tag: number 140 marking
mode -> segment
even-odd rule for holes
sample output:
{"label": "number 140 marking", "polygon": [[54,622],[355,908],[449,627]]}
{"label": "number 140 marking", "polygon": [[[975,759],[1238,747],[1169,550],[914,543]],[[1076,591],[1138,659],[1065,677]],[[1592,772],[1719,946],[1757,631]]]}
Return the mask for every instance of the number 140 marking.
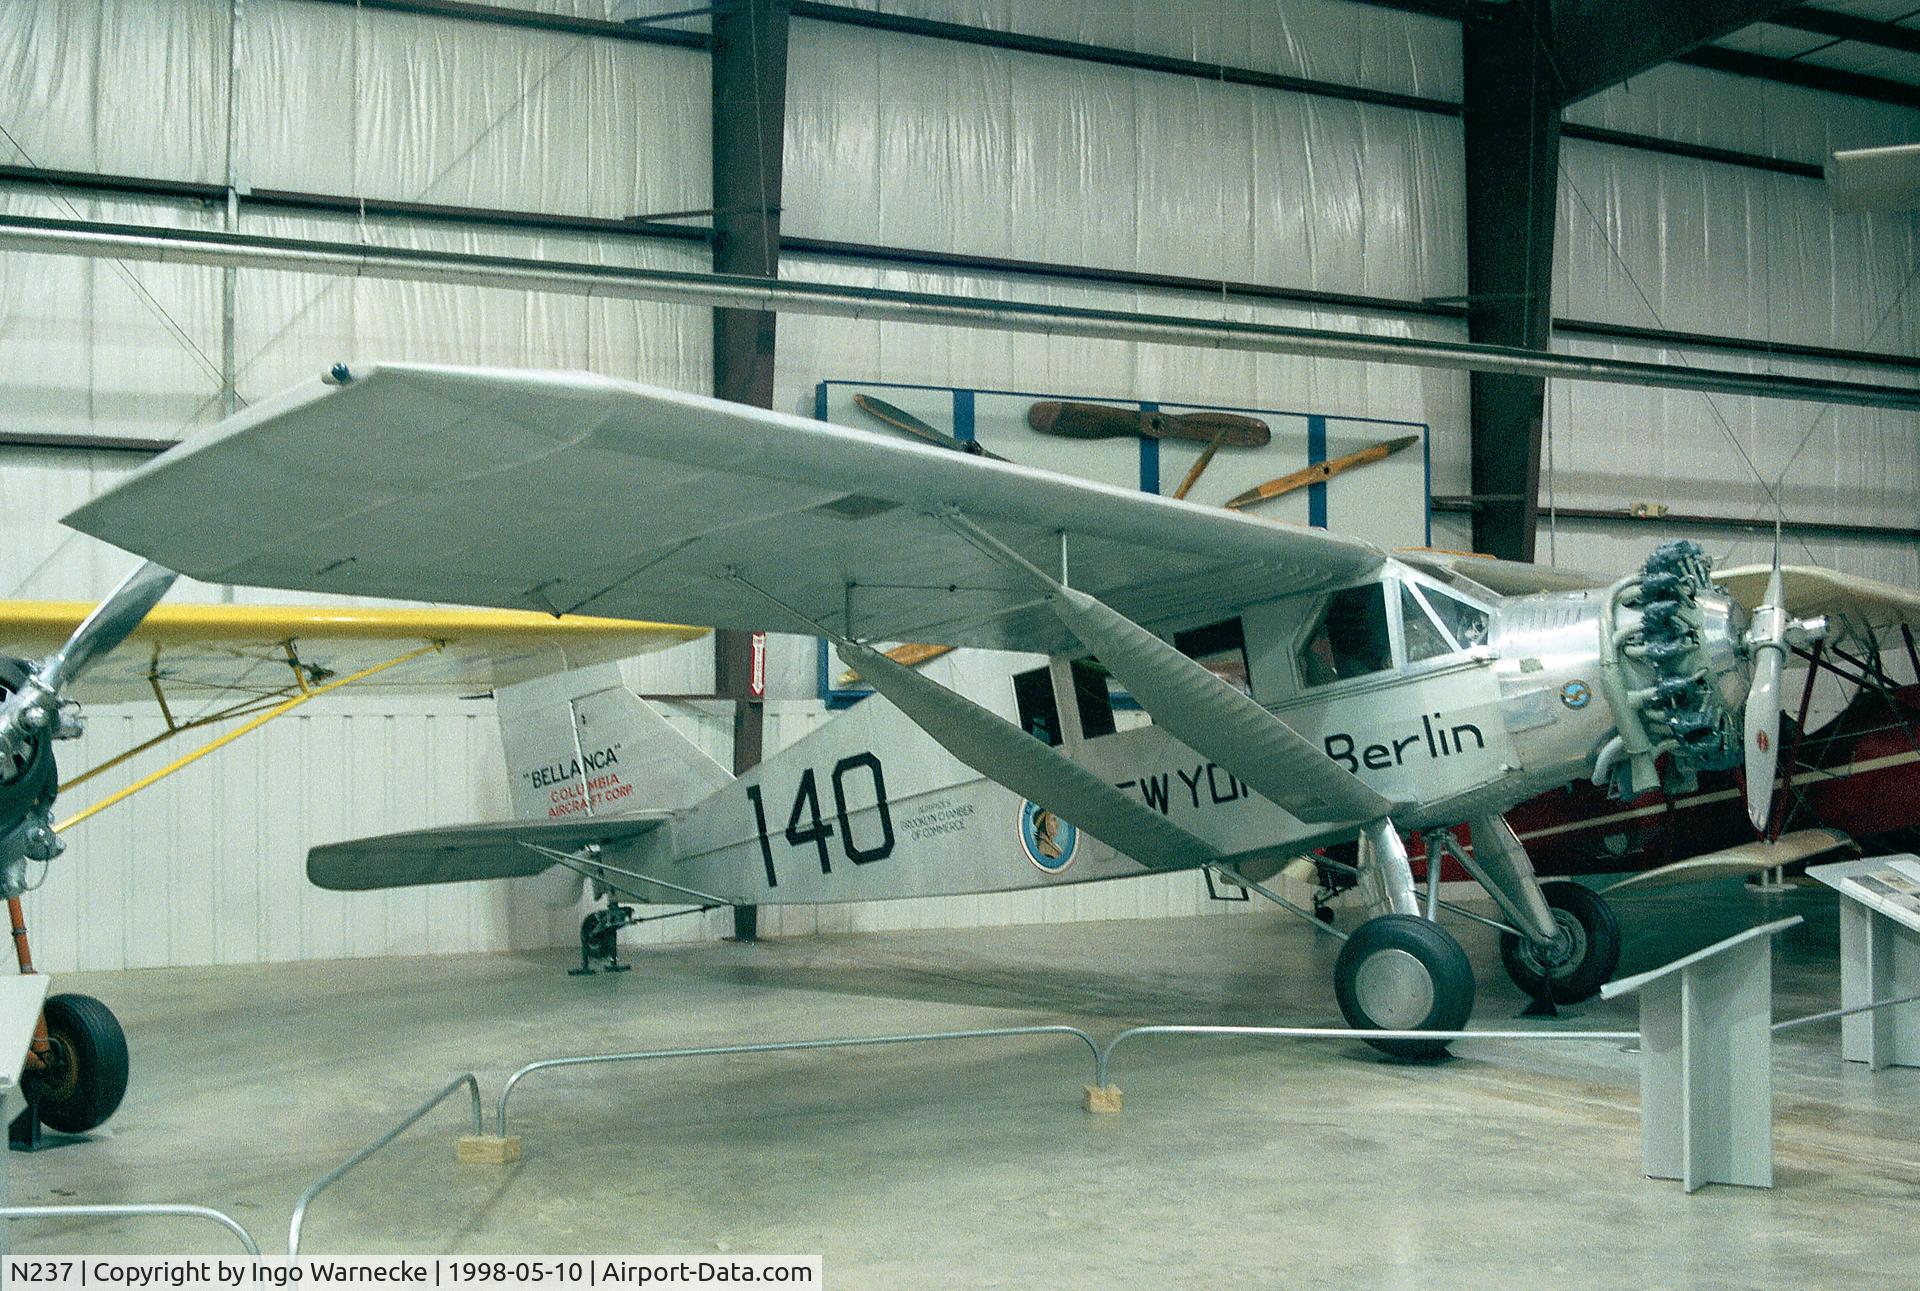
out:
{"label": "number 140 marking", "polygon": [[[895,838],[880,760],[869,751],[844,757],[835,764],[829,776],[841,853],[854,864],[863,865],[887,858],[894,848]],[[836,836],[836,825],[823,818],[815,771],[810,767],[802,772],[784,832],[786,842],[796,849],[810,844],[815,850],[822,874],[831,874],[832,867],[828,841]],[[847,774],[861,770],[871,777],[880,831],[879,841],[869,847],[860,846],[853,838],[845,786]],[[745,792],[752,805],[766,879],[770,888],[778,885],[767,817],[760,785],[748,785]]]}

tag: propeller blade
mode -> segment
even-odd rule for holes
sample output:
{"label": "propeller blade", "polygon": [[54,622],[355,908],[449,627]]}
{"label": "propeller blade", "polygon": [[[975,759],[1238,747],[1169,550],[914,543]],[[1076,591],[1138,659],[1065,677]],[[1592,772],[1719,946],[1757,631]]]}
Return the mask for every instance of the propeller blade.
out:
{"label": "propeller blade", "polygon": [[1784,652],[1777,648],[1763,648],[1756,654],[1754,680],[1747,699],[1745,718],[1745,759],[1747,804],[1749,817],[1756,830],[1765,833],[1771,816],[1781,720],[1779,690]]}
{"label": "propeller blade", "polygon": [[991,460],[1003,461],[1007,459],[984,448],[975,441],[962,440],[941,430],[922,419],[884,400],[857,392],[853,397],[854,404],[869,415],[886,424],[924,441],[952,450],[985,457]]}
{"label": "propeller blade", "polygon": [[1786,652],[1786,618],[1780,566],[1777,555],[1764,601],[1755,614],[1748,638],[1753,648],[1753,678],[1746,702],[1744,720],[1746,795],[1749,818],[1755,829],[1765,834],[1771,818],[1781,719],[1780,684]]}
{"label": "propeller blade", "polygon": [[147,560],[126,577],[102,603],[81,623],[66,643],[37,670],[37,680],[45,690],[57,695],[100,657],[111,651],[127,638],[175,582],[179,575]]}
{"label": "propeller blade", "polygon": [[1419,442],[1419,436],[1411,435],[1390,440],[1298,470],[1258,485],[1228,500],[1224,505],[1228,509],[1241,510],[1259,502],[1290,493],[1312,484],[1323,483],[1334,475],[1379,461]]}
{"label": "propeller blade", "polygon": [[1041,401],[1029,406],[1028,425],[1038,433],[1074,439],[1099,439],[1125,436],[1186,439],[1205,444],[1218,440],[1228,447],[1264,447],[1271,441],[1271,429],[1264,420],[1246,415],[1220,412],[1170,413],[1079,402]]}

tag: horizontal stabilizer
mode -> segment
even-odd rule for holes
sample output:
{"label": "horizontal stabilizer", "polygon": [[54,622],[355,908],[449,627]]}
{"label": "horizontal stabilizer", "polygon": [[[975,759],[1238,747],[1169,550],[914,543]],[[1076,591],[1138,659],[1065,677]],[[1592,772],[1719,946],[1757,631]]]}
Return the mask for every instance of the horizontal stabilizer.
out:
{"label": "horizontal stabilizer", "polygon": [[1057,815],[1152,869],[1192,866],[1215,856],[1207,844],[1044,743],[968,699],[871,649],[845,642],[839,646],[840,659],[966,765]]}
{"label": "horizontal stabilizer", "polygon": [[1230,772],[1258,793],[1302,821],[1314,823],[1375,819],[1392,810],[1387,800],[1266,709],[1157,636],[1084,593],[1059,586],[1052,605],[1068,627],[1170,734]]}
{"label": "horizontal stabilizer", "polygon": [[314,847],[308,853],[307,874],[314,885],[333,891],[358,891],[420,885],[535,876],[556,863],[523,843],[569,853],[592,844],[613,844],[652,831],[670,812],[615,818],[578,817],[559,820],[486,823],[398,833]]}
{"label": "horizontal stabilizer", "polygon": [[1822,827],[1784,834],[1773,843],[1754,841],[1632,875],[1602,889],[1603,894],[1628,889],[1648,889],[1748,875],[1800,861],[1849,845],[1852,840],[1842,831]]}

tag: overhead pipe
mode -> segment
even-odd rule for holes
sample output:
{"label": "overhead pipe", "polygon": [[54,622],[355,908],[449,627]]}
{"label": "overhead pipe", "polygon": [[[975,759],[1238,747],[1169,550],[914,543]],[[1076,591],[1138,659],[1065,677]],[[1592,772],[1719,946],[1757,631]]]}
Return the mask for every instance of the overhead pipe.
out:
{"label": "overhead pipe", "polygon": [[0,216],[0,249],[145,262],[262,269],[639,300],[682,305],[772,311],[1074,337],[1691,390],[1776,399],[1920,410],[1920,388],[1543,353],[1515,347],[1378,336],[1322,329],[774,279],[298,239],[21,216]]}

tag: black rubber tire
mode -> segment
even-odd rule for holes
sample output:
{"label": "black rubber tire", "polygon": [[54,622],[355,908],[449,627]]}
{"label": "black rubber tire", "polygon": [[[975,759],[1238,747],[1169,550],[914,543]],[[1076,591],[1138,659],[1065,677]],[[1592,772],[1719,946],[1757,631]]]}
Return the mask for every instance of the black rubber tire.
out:
{"label": "black rubber tire", "polygon": [[50,996],[45,1002],[45,1019],[58,1064],[50,1073],[33,1073],[41,1122],[54,1131],[73,1134],[84,1133],[100,1126],[118,1109],[128,1085],[129,1059],[125,1034],[113,1013],[100,1001],[90,996],[69,993]]}
{"label": "black rubber tire", "polygon": [[[1472,1012],[1476,981],[1465,951],[1451,934],[1430,920],[1407,914],[1389,914],[1375,917],[1362,924],[1344,943],[1335,967],[1336,996],[1345,1020],[1356,1029],[1380,1029],[1384,1024],[1368,1015],[1360,1001],[1356,983],[1361,967],[1378,952],[1397,949],[1411,955],[1426,970],[1433,1000],[1424,1018],[1412,1026],[1395,1027],[1390,1029],[1454,1031],[1464,1027]],[[1429,1059],[1444,1055],[1450,1040],[1370,1040],[1366,1042],[1392,1057],[1405,1060]]]}
{"label": "black rubber tire", "polygon": [[1585,948],[1579,960],[1549,975],[1535,962],[1518,936],[1504,932],[1500,939],[1501,960],[1511,980],[1534,1000],[1550,989],[1555,1004],[1578,1004],[1594,997],[1617,969],[1621,951],[1621,936],[1617,918],[1605,897],[1578,883],[1562,880],[1541,884],[1542,893],[1558,919],[1571,919],[1577,926]]}

